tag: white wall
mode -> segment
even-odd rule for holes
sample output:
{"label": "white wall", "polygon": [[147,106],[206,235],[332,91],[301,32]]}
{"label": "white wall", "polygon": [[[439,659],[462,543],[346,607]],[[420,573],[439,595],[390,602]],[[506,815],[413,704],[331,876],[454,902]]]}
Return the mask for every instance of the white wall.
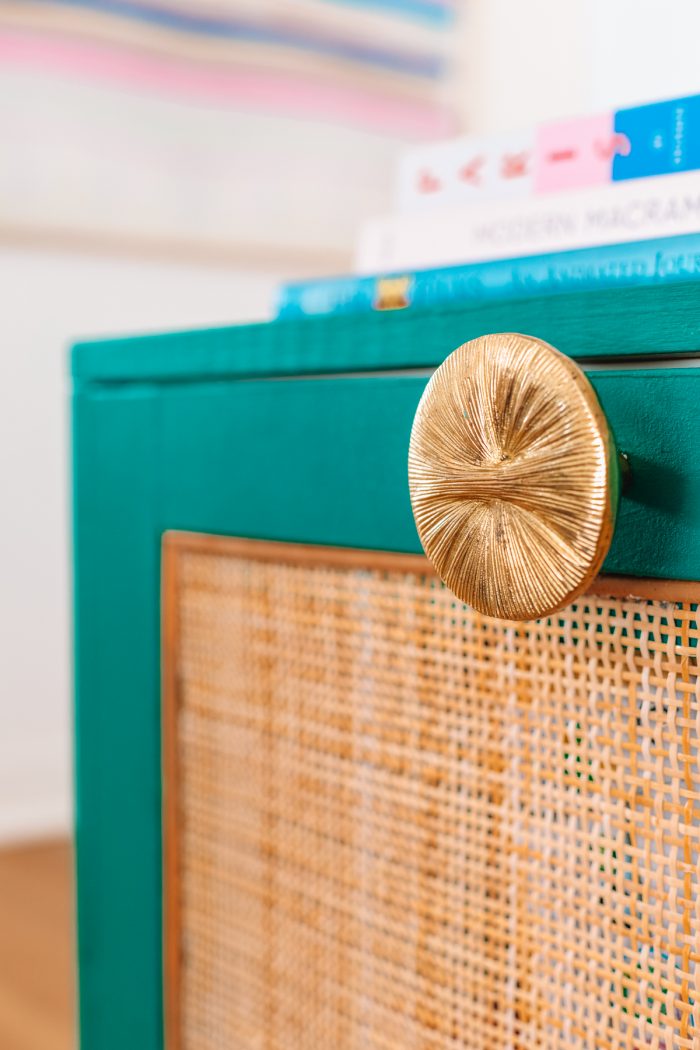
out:
{"label": "white wall", "polygon": [[587,108],[590,43],[586,0],[467,0],[462,26],[463,60],[458,69],[464,123],[467,129],[479,132],[509,131],[527,127],[533,122],[577,113]]}
{"label": "white wall", "polygon": [[696,0],[492,0],[467,0],[462,27],[463,44],[457,91],[466,128],[477,131],[511,131],[533,123],[686,94],[700,93],[700,68],[697,43],[700,38],[700,3]]}
{"label": "white wall", "polygon": [[700,3],[696,0],[589,0],[591,56],[590,106],[596,109],[621,106],[700,93],[700,63],[698,59],[698,42],[700,38]]}
{"label": "white wall", "polygon": [[64,833],[71,825],[71,724],[69,634],[69,516],[67,347],[75,337],[224,323],[266,317],[277,273],[246,273],[32,251],[0,247],[0,494],[0,841]]}

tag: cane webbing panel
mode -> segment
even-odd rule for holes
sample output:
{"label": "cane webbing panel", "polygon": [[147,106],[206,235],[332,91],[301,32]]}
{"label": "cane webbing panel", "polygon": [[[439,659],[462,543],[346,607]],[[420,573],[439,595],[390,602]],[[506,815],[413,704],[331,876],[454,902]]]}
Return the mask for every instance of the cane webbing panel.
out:
{"label": "cane webbing panel", "polygon": [[208,551],[184,544],[173,550],[166,649],[166,717],[166,744],[169,1046],[190,1050],[430,1050],[688,1048],[700,1046],[698,845],[700,840],[698,622],[690,604],[588,597],[549,620],[527,625],[490,620],[459,606],[434,577],[382,562],[297,563],[288,548],[273,559],[244,554],[234,540]]}

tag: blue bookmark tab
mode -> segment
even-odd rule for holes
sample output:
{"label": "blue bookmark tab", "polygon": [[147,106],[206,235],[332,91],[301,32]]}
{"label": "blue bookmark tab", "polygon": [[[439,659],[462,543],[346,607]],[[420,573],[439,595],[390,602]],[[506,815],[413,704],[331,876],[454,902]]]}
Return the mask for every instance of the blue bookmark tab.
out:
{"label": "blue bookmark tab", "polygon": [[613,181],[668,174],[700,168],[700,95],[621,110],[614,115],[614,127],[616,135],[625,136],[627,143],[625,149],[617,153],[613,162]]}

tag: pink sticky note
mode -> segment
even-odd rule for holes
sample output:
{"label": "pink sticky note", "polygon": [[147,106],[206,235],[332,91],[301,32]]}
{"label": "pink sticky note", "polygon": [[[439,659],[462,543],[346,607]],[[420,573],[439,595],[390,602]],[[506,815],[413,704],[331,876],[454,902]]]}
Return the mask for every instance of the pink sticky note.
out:
{"label": "pink sticky note", "polygon": [[539,193],[593,186],[609,183],[612,178],[612,162],[616,147],[613,113],[541,125],[536,132],[535,175],[535,190]]}

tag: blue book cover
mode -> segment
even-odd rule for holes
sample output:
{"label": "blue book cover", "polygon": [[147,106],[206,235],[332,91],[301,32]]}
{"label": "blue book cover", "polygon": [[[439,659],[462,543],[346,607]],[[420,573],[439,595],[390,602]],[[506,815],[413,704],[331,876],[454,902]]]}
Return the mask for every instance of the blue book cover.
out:
{"label": "blue book cover", "polygon": [[352,314],[365,311],[396,309],[454,303],[479,302],[598,288],[689,280],[700,276],[700,237],[699,233],[667,238],[564,251],[556,253],[411,272],[361,277],[348,276],[285,284],[279,290],[276,313],[279,318],[294,318],[333,314]]}

